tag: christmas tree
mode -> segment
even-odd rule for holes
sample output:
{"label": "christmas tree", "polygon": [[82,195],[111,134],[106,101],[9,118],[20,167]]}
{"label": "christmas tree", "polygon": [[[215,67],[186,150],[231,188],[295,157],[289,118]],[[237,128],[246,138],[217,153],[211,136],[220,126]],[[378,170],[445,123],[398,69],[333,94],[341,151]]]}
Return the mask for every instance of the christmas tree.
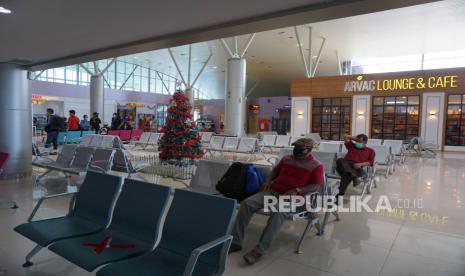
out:
{"label": "christmas tree", "polygon": [[192,121],[193,116],[191,112],[192,108],[189,99],[182,91],[179,90],[174,93],[167,111],[167,116],[165,125],[162,131],[164,133],[159,142],[159,154],[160,160],[180,165],[184,164],[188,160],[191,164],[194,159],[201,158],[204,154],[201,148],[200,136],[195,128],[195,122]]}

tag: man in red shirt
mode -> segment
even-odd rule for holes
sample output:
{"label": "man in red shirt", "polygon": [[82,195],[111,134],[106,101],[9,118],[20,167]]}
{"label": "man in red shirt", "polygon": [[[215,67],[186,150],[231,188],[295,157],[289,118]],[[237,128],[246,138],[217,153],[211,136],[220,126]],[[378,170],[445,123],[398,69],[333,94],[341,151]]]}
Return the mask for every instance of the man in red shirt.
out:
{"label": "man in red shirt", "polygon": [[343,196],[349,184],[353,181],[355,186],[360,185],[359,178],[364,176],[364,171],[361,169],[366,166],[372,166],[374,162],[375,158],[375,154],[374,150],[366,146],[368,138],[365,134],[360,134],[355,137],[347,135],[345,137],[345,146],[348,151],[345,157],[338,159],[336,165],[336,169],[341,178],[340,189],[339,196]]}
{"label": "man in red shirt", "polygon": [[69,110],[68,126],[68,130],[73,131],[81,130],[80,129],[80,121],[78,117],[76,116],[75,115],[75,110]]}
{"label": "man in red shirt", "polygon": [[[232,234],[234,238],[230,249],[230,253],[242,250],[242,243],[245,233],[245,229],[249,223],[254,213],[263,209],[265,196],[296,195],[304,195],[318,190],[323,182],[324,178],[325,170],[323,166],[318,160],[314,159],[311,153],[314,144],[313,140],[306,138],[302,138],[294,142],[293,155],[285,156],[281,160],[273,169],[268,180],[264,183],[260,192],[242,201],[233,227]],[[274,212],[270,216],[257,246],[252,250],[243,256],[244,260],[250,265],[258,261],[270,246],[273,241],[279,232],[285,220],[286,213],[278,212]]]}

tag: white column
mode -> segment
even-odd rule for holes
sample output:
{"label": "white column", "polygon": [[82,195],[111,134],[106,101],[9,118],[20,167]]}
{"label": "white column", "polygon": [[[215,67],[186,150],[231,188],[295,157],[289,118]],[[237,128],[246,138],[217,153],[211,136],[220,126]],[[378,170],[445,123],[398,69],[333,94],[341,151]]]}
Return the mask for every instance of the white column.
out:
{"label": "white column", "polygon": [[[190,102],[192,106],[192,108],[194,107],[194,90],[191,88],[186,88],[185,91],[185,93],[189,99]],[[192,109],[192,113],[193,113],[193,111]]]}
{"label": "white column", "polygon": [[422,113],[421,136],[425,142],[425,143],[430,144],[437,145],[436,149],[440,149],[442,145],[443,122],[444,118],[444,93],[423,93],[423,106],[421,110]]}
{"label": "white column", "polygon": [[370,137],[370,116],[371,106],[370,102],[371,95],[353,95],[352,116],[352,135],[365,134]]}
{"label": "white column", "polygon": [[31,175],[32,169],[31,163],[32,153],[31,149],[32,143],[32,121],[31,92],[29,88],[29,83],[27,79],[27,72],[16,65],[4,63],[0,63],[0,117],[2,121],[0,125],[0,151],[9,153],[10,156],[1,178],[13,178],[27,176]]}
{"label": "white column", "polygon": [[293,97],[291,105],[291,136],[300,136],[305,135],[311,132],[310,126],[311,124],[311,97]]}
{"label": "white column", "polygon": [[90,112],[89,117],[91,117],[94,112],[100,113],[99,114],[100,118],[103,123],[104,119],[104,97],[103,76],[101,75],[93,75],[95,76],[91,76],[90,87]]}
{"label": "white column", "polygon": [[246,60],[244,59],[232,58],[228,60],[226,75],[226,84],[225,107],[225,134],[232,135],[236,135],[240,137],[244,134],[245,126],[244,116],[246,102],[245,104],[246,74]]}

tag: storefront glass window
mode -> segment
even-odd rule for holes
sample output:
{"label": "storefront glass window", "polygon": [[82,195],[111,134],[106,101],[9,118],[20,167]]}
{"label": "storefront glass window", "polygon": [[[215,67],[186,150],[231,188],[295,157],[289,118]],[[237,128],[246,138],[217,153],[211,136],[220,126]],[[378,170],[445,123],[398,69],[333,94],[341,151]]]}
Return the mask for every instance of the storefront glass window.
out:
{"label": "storefront glass window", "polygon": [[457,95],[448,95],[448,104],[446,126],[446,141],[445,145],[452,146],[465,146],[465,94],[461,94]]}
{"label": "storefront glass window", "polygon": [[419,135],[419,120],[420,98],[419,96],[399,96],[395,97],[373,97],[372,120],[371,138],[382,139],[408,140]]}
{"label": "storefront glass window", "polygon": [[312,133],[319,133],[323,140],[342,140],[344,135],[350,133],[351,111],[351,97],[343,97],[341,98],[317,98],[313,99],[312,116]]}
{"label": "storefront glass window", "polygon": [[165,125],[165,121],[167,116],[167,113],[168,105],[160,104],[162,105],[157,105],[157,111],[156,115],[157,125],[158,127],[163,126]]}

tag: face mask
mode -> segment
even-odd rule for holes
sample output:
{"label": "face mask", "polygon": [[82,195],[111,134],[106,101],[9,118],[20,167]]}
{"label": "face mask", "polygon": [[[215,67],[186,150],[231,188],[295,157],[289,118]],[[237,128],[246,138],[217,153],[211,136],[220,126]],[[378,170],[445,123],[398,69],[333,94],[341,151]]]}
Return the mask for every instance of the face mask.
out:
{"label": "face mask", "polygon": [[362,143],[357,142],[356,144],[355,142],[355,146],[357,149],[361,149],[364,148],[365,145]]}
{"label": "face mask", "polygon": [[293,155],[296,157],[303,157],[307,155],[309,151],[308,150],[307,148],[299,146],[294,146],[293,151]]}

